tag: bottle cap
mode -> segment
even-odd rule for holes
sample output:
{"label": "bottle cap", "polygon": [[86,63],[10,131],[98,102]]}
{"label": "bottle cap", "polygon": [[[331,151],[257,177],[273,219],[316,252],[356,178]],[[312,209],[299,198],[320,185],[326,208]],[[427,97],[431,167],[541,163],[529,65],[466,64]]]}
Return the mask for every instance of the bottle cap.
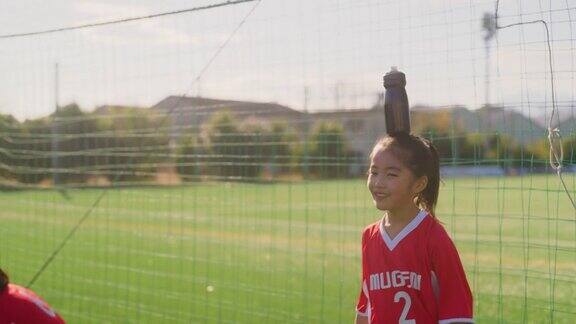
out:
{"label": "bottle cap", "polygon": [[406,79],[405,74],[399,71],[398,71],[396,66],[392,66],[390,72],[386,73],[383,79],[384,79],[384,87],[387,88],[396,86],[400,86],[404,87],[406,84]]}

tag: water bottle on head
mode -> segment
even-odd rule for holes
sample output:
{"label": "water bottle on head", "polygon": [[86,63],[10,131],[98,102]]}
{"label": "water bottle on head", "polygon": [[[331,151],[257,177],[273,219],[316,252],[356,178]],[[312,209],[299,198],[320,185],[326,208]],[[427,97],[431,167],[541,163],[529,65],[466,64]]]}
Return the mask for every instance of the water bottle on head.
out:
{"label": "water bottle on head", "polygon": [[384,75],[384,86],[386,90],[385,99],[385,106],[386,132],[392,136],[397,135],[401,133],[410,134],[410,120],[408,98],[405,88],[406,80],[405,74],[397,70],[397,69],[394,65],[389,72]]}

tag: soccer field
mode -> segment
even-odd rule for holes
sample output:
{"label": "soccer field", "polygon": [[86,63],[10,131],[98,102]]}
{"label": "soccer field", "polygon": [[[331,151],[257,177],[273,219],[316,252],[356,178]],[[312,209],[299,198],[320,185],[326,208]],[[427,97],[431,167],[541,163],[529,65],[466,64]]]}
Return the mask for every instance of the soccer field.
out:
{"label": "soccer field", "polygon": [[[167,188],[130,188],[109,190],[90,216],[33,287],[71,323],[161,323],[187,322],[198,323],[352,323],[360,284],[360,240],[363,227],[379,219],[379,213],[373,206],[363,179],[273,184],[207,183]],[[446,179],[442,185],[437,213],[459,249],[475,299],[475,317],[478,323],[547,323],[576,323],[576,224],[574,212],[555,175],[522,177]],[[99,189],[68,190],[68,198],[53,190],[1,192],[0,263],[18,284],[26,284],[47,258],[103,191]],[[576,177],[566,174],[567,185],[574,190]]]}

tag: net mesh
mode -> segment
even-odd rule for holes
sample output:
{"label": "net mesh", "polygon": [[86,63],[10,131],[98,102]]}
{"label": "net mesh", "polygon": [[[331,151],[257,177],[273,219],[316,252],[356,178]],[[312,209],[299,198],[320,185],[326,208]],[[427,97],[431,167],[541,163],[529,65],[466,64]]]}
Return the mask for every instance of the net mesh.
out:
{"label": "net mesh", "polygon": [[[576,195],[575,41],[576,1],[499,1],[498,26],[517,25],[495,30],[495,1],[267,1],[193,1],[196,9],[145,18],[153,13],[174,10],[168,3],[113,4],[86,2],[60,8],[13,6],[14,15],[0,41],[0,186],[0,264],[14,282],[30,286],[71,322],[194,322],[242,323],[269,322],[339,323],[352,321],[360,285],[360,240],[362,228],[382,217],[373,206],[365,181],[369,153],[376,139],[385,133],[382,76],[394,65],[407,74],[413,132],[431,139],[440,151],[442,179],[437,214],[457,246],[472,290],[476,322],[575,322],[576,214],[569,197]],[[564,187],[549,163],[548,129],[559,129],[563,141],[553,143],[562,155]],[[35,21],[26,27],[35,30],[129,17],[141,19],[24,36],[22,21]],[[535,20],[545,21],[550,35],[541,24],[521,24]],[[46,20],[33,20],[43,11],[51,13]]]}

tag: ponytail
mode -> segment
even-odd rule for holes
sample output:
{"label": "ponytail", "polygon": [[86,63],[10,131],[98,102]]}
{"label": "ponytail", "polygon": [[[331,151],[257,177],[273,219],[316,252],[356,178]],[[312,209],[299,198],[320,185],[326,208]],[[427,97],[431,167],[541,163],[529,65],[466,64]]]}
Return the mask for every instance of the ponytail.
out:
{"label": "ponytail", "polygon": [[440,177],[439,156],[436,148],[429,140],[422,138],[419,139],[424,143],[429,154],[429,159],[428,159],[422,163],[424,174],[428,180],[427,185],[423,191],[418,196],[416,201],[418,205],[422,205],[428,212],[434,216],[434,210],[438,200],[439,192]]}

